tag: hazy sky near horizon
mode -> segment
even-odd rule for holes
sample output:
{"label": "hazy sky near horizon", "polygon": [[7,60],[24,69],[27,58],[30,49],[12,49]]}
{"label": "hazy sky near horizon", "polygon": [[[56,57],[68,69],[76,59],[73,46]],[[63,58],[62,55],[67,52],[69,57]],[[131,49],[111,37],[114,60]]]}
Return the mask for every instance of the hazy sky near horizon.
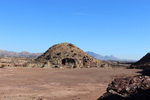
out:
{"label": "hazy sky near horizon", "polygon": [[37,52],[44,52],[51,46],[58,43],[67,42],[72,43],[80,48],[85,51],[91,51],[103,55],[113,55],[119,58],[128,59],[134,59],[138,60],[148,52],[150,51],[150,0],[0,0],[0,49],[4,50],[20,52],[22,51]]}

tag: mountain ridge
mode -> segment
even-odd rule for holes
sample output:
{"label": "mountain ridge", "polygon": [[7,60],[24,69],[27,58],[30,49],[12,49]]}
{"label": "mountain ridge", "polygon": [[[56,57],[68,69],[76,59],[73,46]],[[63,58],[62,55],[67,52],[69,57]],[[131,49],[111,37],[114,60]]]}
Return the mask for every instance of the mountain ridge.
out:
{"label": "mountain ridge", "polygon": [[132,61],[130,62],[135,62],[135,60],[125,59],[120,59],[112,55],[108,56],[109,55],[104,56],[90,51],[87,51],[86,53],[94,57],[94,58],[106,61],[130,61],[128,62]]}
{"label": "mountain ridge", "polygon": [[[12,51],[8,51],[0,49],[0,56],[14,57],[18,57],[33,58],[37,58],[37,57],[42,55],[44,53],[32,53],[25,51],[18,52]],[[108,61],[112,60],[113,61],[134,61],[136,60],[124,59],[120,59],[112,55],[108,56],[109,55],[104,56],[90,51],[87,51],[86,53],[95,58],[101,60]]]}
{"label": "mountain ridge", "polygon": [[0,56],[14,57],[19,57],[32,58],[36,58],[41,55],[43,54],[41,53],[31,53],[26,51],[18,52],[11,51],[1,50],[0,48]]}

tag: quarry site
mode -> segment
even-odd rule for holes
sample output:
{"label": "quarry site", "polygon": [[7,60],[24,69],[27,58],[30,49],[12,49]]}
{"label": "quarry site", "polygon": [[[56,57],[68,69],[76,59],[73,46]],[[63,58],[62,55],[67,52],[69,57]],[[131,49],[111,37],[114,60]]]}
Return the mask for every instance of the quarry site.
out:
{"label": "quarry site", "polygon": [[45,53],[41,54],[37,54],[31,55],[25,52],[22,54],[15,54],[18,56],[13,56],[14,54],[8,54],[11,56],[6,56],[6,52],[3,51],[4,55],[0,56],[0,100],[150,100],[149,92],[150,94],[150,69],[149,71],[150,65],[150,53],[146,54],[142,59],[138,61],[133,63],[129,62],[107,61],[103,61],[95,58],[86,53],[79,48],[74,45],[70,43],[61,43],[53,46],[48,49]]}
{"label": "quarry site", "polygon": [[150,38],[150,0],[0,0],[0,76],[0,100],[150,100]]}

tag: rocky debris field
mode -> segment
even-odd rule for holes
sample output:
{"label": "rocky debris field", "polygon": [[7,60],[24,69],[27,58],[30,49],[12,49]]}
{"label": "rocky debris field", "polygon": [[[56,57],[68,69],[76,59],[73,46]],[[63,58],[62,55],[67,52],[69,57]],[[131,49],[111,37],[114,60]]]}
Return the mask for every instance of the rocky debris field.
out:
{"label": "rocky debris field", "polygon": [[31,62],[35,60],[31,58],[27,58],[13,57],[0,57],[0,68],[9,67],[25,67],[27,62]]}

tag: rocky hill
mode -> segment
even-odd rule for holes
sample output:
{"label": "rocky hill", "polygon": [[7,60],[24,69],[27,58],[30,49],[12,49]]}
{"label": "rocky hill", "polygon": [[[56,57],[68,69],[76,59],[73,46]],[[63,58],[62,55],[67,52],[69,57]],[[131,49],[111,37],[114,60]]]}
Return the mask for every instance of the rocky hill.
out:
{"label": "rocky hill", "polygon": [[56,67],[65,66],[73,68],[80,67],[80,68],[85,67],[98,67],[103,66],[104,63],[102,61],[98,60],[91,56],[86,53],[74,45],[70,43],[60,43],[62,44],[57,44],[51,47],[42,55],[38,57],[38,58],[34,61],[40,63],[38,62],[44,63],[44,66],[51,66]]}
{"label": "rocky hill", "polygon": [[135,63],[131,65],[131,68],[150,68],[150,53],[147,53],[145,56]]}
{"label": "rocky hill", "polygon": [[14,52],[10,51],[0,50],[0,56],[3,57],[18,57],[31,58],[36,58],[41,55],[43,54],[41,53],[34,53],[24,52],[26,51],[22,52],[18,53],[19,52]]}

